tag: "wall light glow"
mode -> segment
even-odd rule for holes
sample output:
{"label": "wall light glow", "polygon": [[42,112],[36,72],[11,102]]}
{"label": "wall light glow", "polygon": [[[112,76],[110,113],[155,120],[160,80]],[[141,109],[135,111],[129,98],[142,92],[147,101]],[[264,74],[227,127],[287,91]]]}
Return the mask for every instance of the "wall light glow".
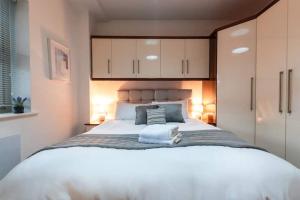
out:
{"label": "wall light glow", "polygon": [[240,48],[233,49],[232,52],[234,54],[241,54],[245,53],[249,51],[249,48],[247,47],[238,47]]}
{"label": "wall light glow", "polygon": [[202,104],[203,101],[201,97],[193,97],[192,99],[192,103],[193,105],[197,105]]}
{"label": "wall light glow", "polygon": [[199,119],[202,117],[203,109],[204,109],[203,106],[202,102],[203,102],[202,98],[198,97],[193,97],[192,100],[192,114],[191,112],[192,118]]}
{"label": "wall light glow", "polygon": [[114,100],[112,98],[103,96],[93,96],[92,99],[92,104],[95,105],[99,105],[106,106],[112,103],[113,103]]}
{"label": "wall light glow", "polygon": [[91,122],[93,123],[97,123],[100,121],[102,121],[107,117],[109,108],[114,101],[113,98],[104,96],[93,96],[92,99],[91,116]]}

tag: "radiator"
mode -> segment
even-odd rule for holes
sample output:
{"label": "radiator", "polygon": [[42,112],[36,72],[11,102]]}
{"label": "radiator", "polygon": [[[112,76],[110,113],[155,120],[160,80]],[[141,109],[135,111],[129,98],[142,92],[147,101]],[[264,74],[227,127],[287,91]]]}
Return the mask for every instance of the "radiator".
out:
{"label": "radiator", "polygon": [[16,166],[21,160],[21,139],[20,135],[16,135],[7,137],[3,138],[0,138],[0,180],[5,176],[6,176],[8,172]]}

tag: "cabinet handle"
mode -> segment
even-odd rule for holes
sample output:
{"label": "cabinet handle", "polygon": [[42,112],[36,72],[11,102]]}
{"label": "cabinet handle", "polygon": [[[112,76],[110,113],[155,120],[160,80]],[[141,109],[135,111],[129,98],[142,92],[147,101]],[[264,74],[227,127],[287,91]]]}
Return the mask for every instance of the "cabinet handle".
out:
{"label": "cabinet handle", "polygon": [[288,113],[291,114],[292,112],[292,77],[293,71],[294,70],[290,69],[288,71]]}
{"label": "cabinet handle", "polygon": [[187,74],[189,74],[189,60],[186,60],[187,68]]}
{"label": "cabinet handle", "polygon": [[135,74],[135,61],[133,60],[132,73]]}
{"label": "cabinet handle", "polygon": [[283,93],[282,88],[283,85],[282,84],[284,72],[282,70],[279,74],[279,112],[282,113],[283,113],[282,102],[282,100],[283,96],[282,98]]}
{"label": "cabinet handle", "polygon": [[184,74],[184,60],[182,60],[182,74]]}
{"label": "cabinet handle", "polygon": [[140,74],[140,60],[138,60],[138,74]]}
{"label": "cabinet handle", "polygon": [[251,77],[251,95],[250,106],[250,110],[253,111],[254,109],[254,99],[253,101],[254,97],[254,77]]}
{"label": "cabinet handle", "polygon": [[108,69],[107,67],[108,71],[108,74],[112,73],[110,71],[110,59],[108,59]]}

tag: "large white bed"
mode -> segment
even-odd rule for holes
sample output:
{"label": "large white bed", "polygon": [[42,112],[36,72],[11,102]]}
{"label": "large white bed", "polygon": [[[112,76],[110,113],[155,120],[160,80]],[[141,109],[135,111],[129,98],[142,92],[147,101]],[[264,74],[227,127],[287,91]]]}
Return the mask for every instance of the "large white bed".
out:
{"label": "large white bed", "polygon": [[[269,153],[253,149],[244,149],[216,146],[196,146],[192,147],[140,150],[127,150],[105,149],[94,147],[78,147],[43,151],[27,159],[14,169],[5,179],[0,182],[0,200],[6,200],[124,200],[221,200],[300,200],[300,174],[299,170],[287,162]],[[136,126],[132,120],[111,120],[85,134],[136,134],[144,125]],[[203,130],[215,128],[199,121],[190,119],[184,124],[179,124],[180,130]]]}
{"label": "large white bed", "polygon": [[[262,150],[247,148],[234,148],[222,146],[189,146],[174,148],[160,148],[141,150],[129,150],[93,147],[83,147],[61,148],[42,151],[25,160],[10,172],[0,183],[0,200],[7,200],[300,200],[300,170],[282,159]],[[110,120],[84,134],[137,134],[147,125],[135,125],[134,120]],[[198,120],[186,119],[184,123],[178,123],[180,131],[214,130],[218,128],[206,124]]]}

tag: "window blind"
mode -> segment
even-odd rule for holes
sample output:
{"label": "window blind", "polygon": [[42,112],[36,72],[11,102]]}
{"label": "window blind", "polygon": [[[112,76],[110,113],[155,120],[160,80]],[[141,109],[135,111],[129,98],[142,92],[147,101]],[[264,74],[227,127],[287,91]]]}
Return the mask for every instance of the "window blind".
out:
{"label": "window blind", "polygon": [[14,5],[15,3],[11,0],[0,0],[0,112],[9,112],[11,109],[11,98],[12,76],[13,66],[15,62],[14,56],[15,54],[15,33],[14,28],[15,30],[14,23]]}

